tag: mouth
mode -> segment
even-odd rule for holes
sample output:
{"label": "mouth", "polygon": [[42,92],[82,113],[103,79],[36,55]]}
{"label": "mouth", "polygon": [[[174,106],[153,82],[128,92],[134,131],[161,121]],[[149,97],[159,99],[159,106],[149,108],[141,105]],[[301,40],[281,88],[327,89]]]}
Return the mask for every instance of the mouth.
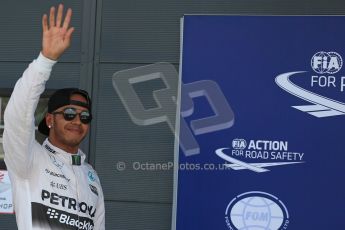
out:
{"label": "mouth", "polygon": [[73,126],[69,126],[71,127],[66,127],[66,130],[72,133],[78,134],[79,135],[83,133],[81,128]]}

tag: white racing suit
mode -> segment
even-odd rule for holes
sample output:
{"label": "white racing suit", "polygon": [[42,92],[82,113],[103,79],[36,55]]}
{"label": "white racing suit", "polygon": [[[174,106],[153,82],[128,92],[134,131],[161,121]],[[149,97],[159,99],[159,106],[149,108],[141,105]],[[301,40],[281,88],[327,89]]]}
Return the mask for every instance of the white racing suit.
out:
{"label": "white racing suit", "polygon": [[52,145],[47,138],[41,146],[35,139],[34,114],[41,94],[45,88],[45,83],[49,78],[51,70],[55,62],[46,58],[41,53],[40,56],[30,64],[16,84],[13,92],[6,108],[4,118],[5,128],[3,136],[3,142],[5,154],[5,159],[12,185],[13,201],[16,214],[16,219],[19,230],[40,229],[70,229],[101,230],[105,229],[105,219],[104,198],[99,178],[91,166],[85,162],[85,155],[80,149],[76,155],[68,153]]}

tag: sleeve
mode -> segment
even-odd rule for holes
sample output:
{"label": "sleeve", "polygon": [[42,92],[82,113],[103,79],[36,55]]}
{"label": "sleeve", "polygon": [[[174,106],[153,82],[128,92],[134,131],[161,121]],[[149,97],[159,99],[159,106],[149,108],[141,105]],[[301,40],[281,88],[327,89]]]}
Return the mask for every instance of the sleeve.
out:
{"label": "sleeve", "polygon": [[35,139],[35,132],[34,115],[39,99],[45,88],[45,84],[49,77],[53,66],[56,62],[49,59],[40,54],[38,58],[32,62],[24,72],[21,78],[17,81],[7,106],[4,113],[4,123],[3,144],[5,155],[5,162],[10,172],[18,176],[23,178],[27,177],[33,163],[33,151],[34,145],[38,145]]}
{"label": "sleeve", "polygon": [[100,188],[100,189],[98,201],[96,209],[96,214],[94,218],[94,229],[101,230],[105,230],[105,213],[104,198],[103,191],[101,187]]}

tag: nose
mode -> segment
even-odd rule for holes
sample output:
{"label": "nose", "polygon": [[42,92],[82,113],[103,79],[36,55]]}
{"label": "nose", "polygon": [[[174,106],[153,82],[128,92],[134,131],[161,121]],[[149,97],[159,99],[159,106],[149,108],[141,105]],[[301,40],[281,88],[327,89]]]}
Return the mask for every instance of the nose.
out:
{"label": "nose", "polygon": [[81,125],[82,123],[80,119],[80,114],[76,114],[76,115],[72,121],[70,121],[74,124]]}

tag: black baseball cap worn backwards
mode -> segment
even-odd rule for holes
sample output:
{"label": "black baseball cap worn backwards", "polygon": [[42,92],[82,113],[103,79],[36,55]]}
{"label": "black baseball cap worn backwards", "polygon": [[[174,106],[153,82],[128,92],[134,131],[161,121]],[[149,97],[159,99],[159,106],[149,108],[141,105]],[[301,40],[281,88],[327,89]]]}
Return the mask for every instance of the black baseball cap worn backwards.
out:
{"label": "black baseball cap worn backwards", "polygon": [[[91,100],[88,94],[85,90],[83,90],[76,88],[64,88],[56,91],[55,91],[49,99],[48,104],[48,113],[52,113],[53,112],[59,108],[66,105],[76,105],[81,106],[89,110],[89,111],[91,115]],[[38,127],[39,132],[47,136],[49,136],[49,129],[47,125],[46,126],[46,121],[45,116],[40,123]],[[86,103],[74,100],[71,100],[71,96],[74,94],[79,94],[85,98],[86,99]]]}

